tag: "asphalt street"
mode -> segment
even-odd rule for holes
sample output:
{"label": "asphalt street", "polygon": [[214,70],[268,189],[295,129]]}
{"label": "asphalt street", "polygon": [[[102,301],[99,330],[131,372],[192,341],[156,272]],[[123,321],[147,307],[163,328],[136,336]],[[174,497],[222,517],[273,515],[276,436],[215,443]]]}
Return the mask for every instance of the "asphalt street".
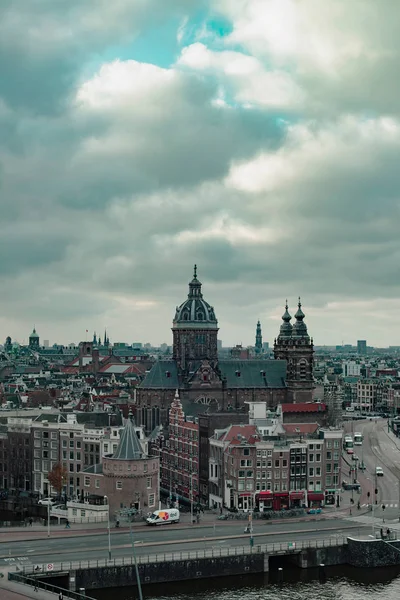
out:
{"label": "asphalt street", "polygon": [[[361,505],[370,504],[373,498],[377,500],[374,509],[375,516],[385,516],[390,519],[395,518],[400,515],[400,490],[399,486],[400,480],[400,453],[392,434],[388,434],[387,422],[386,418],[377,420],[355,421],[345,423],[345,430],[351,434],[360,431],[364,437],[363,445],[354,447],[355,452],[359,458],[359,462],[363,461],[366,466],[364,473],[358,470],[357,477],[362,486]],[[383,469],[384,477],[376,477],[375,472],[377,465]],[[378,492],[376,499],[374,493],[376,488]],[[385,505],[385,511],[382,510],[382,505]],[[344,479],[346,479],[346,473],[344,469]],[[366,495],[370,491],[370,498]]]}
{"label": "asphalt street", "polygon": [[[244,533],[245,523],[239,522],[233,527],[211,526],[178,530],[168,526],[136,531],[134,540],[137,554],[141,555],[221,547],[247,546],[249,542],[249,535]],[[108,535],[106,531],[103,535],[89,535],[81,537],[10,542],[0,543],[0,566],[17,561],[24,563],[37,563],[103,559],[108,555]],[[343,519],[330,520],[324,521],[316,521],[270,525],[263,522],[255,523],[253,532],[255,543],[280,542],[314,539],[328,539],[367,532],[367,525],[350,523]],[[112,557],[132,556],[132,550],[130,533],[112,531],[111,536]]]}

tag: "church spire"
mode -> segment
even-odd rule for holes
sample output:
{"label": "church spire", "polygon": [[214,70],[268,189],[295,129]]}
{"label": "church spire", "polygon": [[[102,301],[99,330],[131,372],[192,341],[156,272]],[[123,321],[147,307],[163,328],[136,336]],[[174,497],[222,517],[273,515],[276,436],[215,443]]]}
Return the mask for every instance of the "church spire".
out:
{"label": "church spire", "polygon": [[262,352],[262,335],[261,324],[259,320],[258,320],[256,328],[255,351],[258,354]]}
{"label": "church spire", "polygon": [[305,315],[302,309],[301,299],[299,295],[298,302],[298,309],[295,314],[296,322],[293,327],[293,334],[297,337],[302,337],[309,338],[308,334],[307,327],[304,321]]}
{"label": "church spire", "polygon": [[292,326],[290,322],[292,318],[288,310],[288,302],[286,298],[285,308],[285,312],[282,316],[282,320],[283,322],[280,328],[280,333],[279,337],[281,337],[290,338],[292,334]]}

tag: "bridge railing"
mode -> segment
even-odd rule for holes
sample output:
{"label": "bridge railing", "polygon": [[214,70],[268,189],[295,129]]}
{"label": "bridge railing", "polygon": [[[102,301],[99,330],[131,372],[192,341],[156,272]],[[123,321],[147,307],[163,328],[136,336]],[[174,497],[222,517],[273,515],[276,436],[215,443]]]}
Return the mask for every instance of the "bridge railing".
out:
{"label": "bridge railing", "polygon": [[27,576],[20,573],[16,573],[8,572],[8,579],[11,581],[15,581],[33,588],[35,590],[44,590],[52,593],[59,596],[60,591],[65,599],[78,600],[95,600],[86,594],[82,594],[71,590],[67,590],[48,583],[46,583],[35,578],[31,578]]}
{"label": "bridge railing", "polygon": [[[206,548],[202,550],[193,550],[137,555],[137,564],[143,564],[212,558],[258,554],[269,554],[267,555],[288,554],[310,548],[322,548],[340,546],[347,544],[347,538],[343,537],[336,538],[316,539],[308,539],[290,542],[276,542],[264,544],[256,544],[252,547],[248,546],[218,547]],[[132,565],[134,561],[133,556],[123,556],[108,560],[107,558],[91,560],[65,561],[50,564],[51,571],[60,571],[67,572],[72,570],[116,566]],[[33,567],[30,565],[26,565],[20,568],[22,573],[34,573],[35,569],[41,572],[46,572],[46,565]]]}

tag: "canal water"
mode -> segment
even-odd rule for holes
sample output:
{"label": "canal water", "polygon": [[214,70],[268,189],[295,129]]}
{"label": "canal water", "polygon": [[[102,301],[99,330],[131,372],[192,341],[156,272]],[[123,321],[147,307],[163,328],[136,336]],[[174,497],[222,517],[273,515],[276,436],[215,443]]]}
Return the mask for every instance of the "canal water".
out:
{"label": "canal water", "polygon": [[[249,576],[188,581],[171,584],[144,586],[143,591],[144,600],[340,600],[398,600],[400,596],[400,567],[366,570],[342,566],[332,568],[303,570],[290,568],[283,569],[281,578],[277,573]],[[137,600],[138,596],[136,588],[119,588],[87,591],[88,595],[100,600]]]}

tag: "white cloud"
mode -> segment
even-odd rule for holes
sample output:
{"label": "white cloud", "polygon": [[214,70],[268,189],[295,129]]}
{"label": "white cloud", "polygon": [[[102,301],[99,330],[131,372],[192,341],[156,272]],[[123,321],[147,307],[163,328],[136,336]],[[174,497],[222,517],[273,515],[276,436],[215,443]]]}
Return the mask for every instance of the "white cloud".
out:
{"label": "white cloud", "polygon": [[177,64],[196,70],[213,74],[225,83],[228,92],[232,92],[235,102],[246,106],[253,105],[276,108],[299,108],[305,100],[304,95],[287,72],[280,70],[267,70],[258,59],[239,52],[229,51],[212,51],[205,44],[198,42],[183,49]]}

